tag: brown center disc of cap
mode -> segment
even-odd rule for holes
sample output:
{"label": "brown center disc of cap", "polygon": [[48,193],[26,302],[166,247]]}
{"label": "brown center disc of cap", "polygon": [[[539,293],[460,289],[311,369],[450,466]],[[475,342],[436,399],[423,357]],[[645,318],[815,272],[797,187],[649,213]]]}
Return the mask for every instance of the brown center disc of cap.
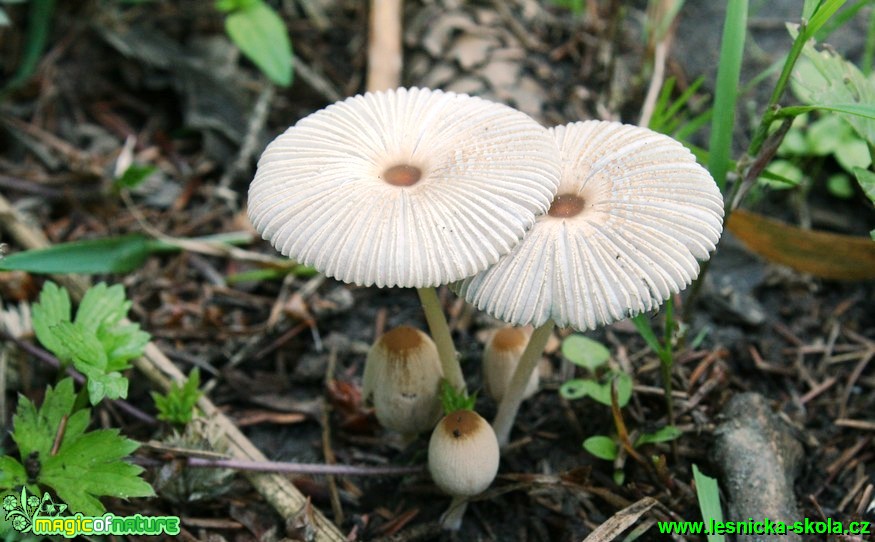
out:
{"label": "brown center disc of cap", "polygon": [[563,194],[555,197],[548,212],[549,216],[561,218],[569,218],[577,215],[583,210],[585,202],[583,198],[573,194]]}
{"label": "brown center disc of cap", "polygon": [[422,173],[420,169],[416,167],[402,164],[390,167],[383,174],[383,180],[388,183],[395,186],[412,186],[420,180]]}

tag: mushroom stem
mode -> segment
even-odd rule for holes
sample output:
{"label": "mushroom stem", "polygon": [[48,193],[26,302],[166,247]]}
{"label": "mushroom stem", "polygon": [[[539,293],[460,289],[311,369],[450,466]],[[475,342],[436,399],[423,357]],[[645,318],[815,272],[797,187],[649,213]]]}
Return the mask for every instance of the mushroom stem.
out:
{"label": "mushroom stem", "polygon": [[444,378],[458,391],[466,391],[466,387],[446,318],[434,287],[423,287],[417,289],[421,303],[432,337],[436,344],[443,372]]}
{"label": "mushroom stem", "polygon": [[457,496],[452,499],[451,503],[440,519],[442,529],[455,531],[459,530],[468,504],[468,497],[464,496]]}
{"label": "mushroom stem", "polygon": [[545,323],[534,330],[527,346],[521,357],[503,398],[499,405],[498,411],[492,425],[501,448],[508,444],[510,433],[517,413],[524,396],[525,391],[531,375],[536,368],[549,338],[554,328],[554,323],[552,319],[548,319]]}

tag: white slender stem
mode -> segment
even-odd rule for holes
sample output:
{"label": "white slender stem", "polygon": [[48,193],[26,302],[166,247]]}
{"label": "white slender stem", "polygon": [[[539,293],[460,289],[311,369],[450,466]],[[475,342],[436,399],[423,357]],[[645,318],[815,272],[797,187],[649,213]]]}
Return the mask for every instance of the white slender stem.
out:
{"label": "white slender stem", "polygon": [[441,517],[440,521],[442,529],[455,531],[459,530],[468,504],[467,497],[455,496],[450,505]]}
{"label": "white slender stem", "polygon": [[523,399],[524,393],[532,373],[536,369],[545,347],[554,327],[554,322],[549,319],[544,324],[534,330],[528,344],[521,357],[503,398],[500,403],[493,425],[500,447],[505,447],[508,443],[511,430],[517,413]]}
{"label": "white slender stem", "polygon": [[435,288],[431,287],[417,288],[420,299],[432,337],[436,344],[441,363],[444,378],[448,381],[451,386],[458,391],[466,391],[465,383],[447,321],[436,292]]}

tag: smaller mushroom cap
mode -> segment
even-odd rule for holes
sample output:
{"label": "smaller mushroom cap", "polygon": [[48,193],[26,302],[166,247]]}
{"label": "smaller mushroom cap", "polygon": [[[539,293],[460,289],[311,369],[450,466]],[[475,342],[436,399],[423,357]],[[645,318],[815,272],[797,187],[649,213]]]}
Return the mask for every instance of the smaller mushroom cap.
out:
{"label": "smaller mushroom cap", "polygon": [[[502,399],[531,335],[531,328],[507,326],[496,330],[488,340],[484,349],[482,367],[484,388],[488,396],[498,402]],[[530,397],[537,391],[539,382],[539,371],[534,369],[524,392],[523,399]]]}
{"label": "smaller mushroom cap", "polygon": [[722,233],[723,201],[719,190],[707,171],[683,145],[669,137],[644,128],[612,122],[586,121],[553,128],[561,152],[562,178],[558,192],[548,212],[540,217],[523,242],[491,268],[452,286],[471,304],[499,319],[517,325],[542,325],[550,318],[559,326],[586,330],[656,308],[672,294],[687,286],[699,274],[698,260],[707,260]]}
{"label": "smaller mushroom cap", "polygon": [[281,253],[341,281],[361,285],[416,287],[436,286],[470,276],[488,267],[518,244],[537,216],[546,211],[559,183],[556,143],[547,130],[528,116],[505,105],[461,94],[419,88],[401,89],[359,95],[334,104],[303,119],[274,140],[263,153],[249,191],[248,214],[257,231]]}
{"label": "smaller mushroom cap", "polygon": [[436,345],[426,333],[409,326],[399,326],[381,336],[369,350],[363,374],[363,396],[365,400],[372,399],[377,419],[384,427],[406,435],[415,435],[432,429],[440,416],[441,406],[439,391],[442,372]]}
{"label": "smaller mushroom cap", "polygon": [[429,443],[428,458],[429,470],[436,485],[448,494],[455,496],[471,496],[480,493],[490,486],[496,475],[499,464],[500,454],[496,435],[489,423],[475,412],[468,410],[459,410],[445,416],[434,429]]}

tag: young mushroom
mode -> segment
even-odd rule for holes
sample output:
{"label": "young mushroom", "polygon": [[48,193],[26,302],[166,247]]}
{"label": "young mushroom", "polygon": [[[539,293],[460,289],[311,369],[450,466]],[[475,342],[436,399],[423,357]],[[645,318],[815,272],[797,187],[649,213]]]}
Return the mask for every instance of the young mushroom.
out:
{"label": "young mushroom", "polygon": [[556,142],[545,129],[526,115],[507,106],[464,95],[420,88],[402,89],[358,95],[311,114],[274,140],[262,154],[249,193],[248,214],[256,229],[283,254],[339,280],[364,286],[417,287],[447,380],[457,389],[465,389],[449,330],[433,287],[466,278],[486,268],[514,248],[534,223],[536,216],[547,210],[559,184]]}
{"label": "young mushroom", "polygon": [[400,433],[409,439],[418,434],[432,429],[440,416],[441,406],[439,391],[442,374],[437,348],[431,338],[421,331],[409,326],[399,326],[381,336],[373,345],[367,355],[363,378],[363,398],[372,400],[378,421],[385,427]]}
{"label": "young mushroom", "polygon": [[501,446],[506,444],[529,378],[555,325],[585,330],[654,309],[667,298],[689,284],[699,274],[698,260],[707,260],[722,232],[723,204],[721,195],[711,176],[679,142],[648,129],[611,122],[588,121],[552,128],[560,149],[562,176],[559,190],[547,214],[542,215],[523,242],[491,268],[453,286],[456,291],[477,308],[514,325],[532,325],[536,327],[505,394],[493,424]]}
{"label": "young mushroom", "polygon": [[[504,395],[508,385],[529,340],[531,329],[527,327],[519,327],[507,326],[496,330],[491,336],[484,347],[482,366],[482,371],[484,390],[488,396],[496,401],[500,402]],[[539,371],[533,370],[523,394],[524,399],[531,397],[537,391],[539,383]]]}
{"label": "young mushroom", "polygon": [[458,529],[465,509],[466,499],[482,492],[490,485],[496,476],[499,464],[500,453],[497,439],[492,427],[480,416],[472,410],[458,410],[443,417],[431,435],[428,452],[428,468],[434,482],[441,490],[454,497],[453,502],[442,521],[444,527],[448,529]]}

